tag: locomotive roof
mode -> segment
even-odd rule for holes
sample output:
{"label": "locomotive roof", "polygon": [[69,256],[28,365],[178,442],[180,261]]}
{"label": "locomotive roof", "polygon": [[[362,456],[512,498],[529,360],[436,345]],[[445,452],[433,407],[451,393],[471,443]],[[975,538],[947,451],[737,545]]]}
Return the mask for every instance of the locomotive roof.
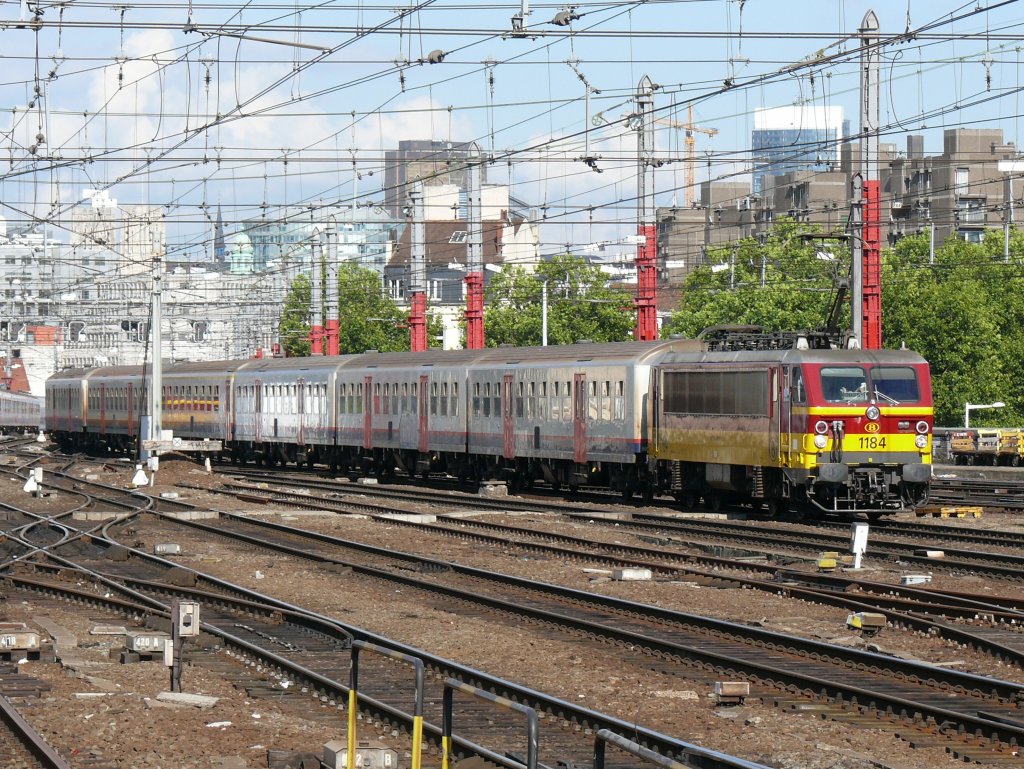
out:
{"label": "locomotive roof", "polygon": [[705,362],[711,363],[774,362],[794,364],[804,363],[838,365],[891,364],[918,364],[927,362],[917,353],[909,350],[819,349],[787,349],[783,350],[707,352],[673,352],[664,356],[659,362],[663,364]]}

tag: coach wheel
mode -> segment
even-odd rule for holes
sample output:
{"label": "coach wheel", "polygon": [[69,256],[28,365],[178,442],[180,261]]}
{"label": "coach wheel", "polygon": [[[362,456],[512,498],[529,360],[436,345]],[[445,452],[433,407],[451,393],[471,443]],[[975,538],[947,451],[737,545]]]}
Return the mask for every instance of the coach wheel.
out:
{"label": "coach wheel", "polygon": [[629,502],[633,500],[634,494],[634,490],[632,486],[627,485],[621,489],[621,497],[623,502]]}
{"label": "coach wheel", "polygon": [[775,499],[769,499],[764,502],[764,508],[768,516],[772,517],[776,516],[780,512],[781,506],[779,500]]}
{"label": "coach wheel", "polygon": [[1019,455],[1014,455],[1011,459],[1011,465],[1014,467],[1019,467],[1020,465],[1020,459]]}
{"label": "coach wheel", "polygon": [[705,495],[705,503],[712,512],[717,512],[721,509],[722,503],[721,495],[716,494]]}
{"label": "coach wheel", "polygon": [[691,491],[692,492],[687,492],[682,496],[683,505],[689,510],[695,509],[698,505],[699,501],[699,497],[696,493]]}

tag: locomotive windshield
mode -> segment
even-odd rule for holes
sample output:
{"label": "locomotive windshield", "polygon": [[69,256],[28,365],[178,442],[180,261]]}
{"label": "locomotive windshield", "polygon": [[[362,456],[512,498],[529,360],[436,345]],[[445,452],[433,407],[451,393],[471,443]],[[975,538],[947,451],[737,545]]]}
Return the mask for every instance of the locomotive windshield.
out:
{"label": "locomotive windshield", "polygon": [[865,403],[872,401],[895,405],[905,401],[918,401],[920,397],[917,375],[914,369],[908,366],[875,366],[870,369],[870,379],[864,367],[856,366],[822,367],[821,372],[821,383],[823,396],[826,401],[837,403]]}

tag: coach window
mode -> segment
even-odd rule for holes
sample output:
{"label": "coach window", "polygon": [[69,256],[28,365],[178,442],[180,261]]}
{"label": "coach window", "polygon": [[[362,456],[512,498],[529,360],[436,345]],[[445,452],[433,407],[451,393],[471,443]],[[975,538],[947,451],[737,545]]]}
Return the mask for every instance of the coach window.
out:
{"label": "coach window", "polygon": [[561,421],[560,383],[556,381],[552,383],[550,409],[550,416],[553,421]]}
{"label": "coach window", "polygon": [[402,414],[408,413],[408,389],[409,387],[408,382],[403,382],[401,390],[401,399],[400,410]]}
{"label": "coach window", "polygon": [[492,407],[493,416],[498,417],[502,415],[502,407],[501,403],[502,395],[502,386],[500,382],[493,382]]}
{"label": "coach window", "polygon": [[489,382],[484,384],[483,413],[483,417],[490,417],[491,405],[491,385]]}
{"label": "coach window", "polygon": [[613,418],[616,420],[625,420],[624,397],[624,380],[619,380],[615,382],[615,389],[613,407]]}
{"label": "coach window", "polygon": [[418,414],[418,383],[414,381],[411,384],[410,409],[410,414]]}
{"label": "coach window", "polygon": [[213,403],[213,412],[220,412],[220,385],[214,386]]}
{"label": "coach window", "polygon": [[536,383],[532,381],[527,384],[527,390],[528,394],[526,402],[526,417],[531,420],[534,419],[534,415],[536,414]]}
{"label": "coach window", "polygon": [[451,399],[451,405],[449,411],[449,415],[453,417],[457,416],[459,411],[459,387],[458,382],[452,382]]}
{"label": "coach window", "polygon": [[380,400],[381,386],[379,382],[374,384],[374,401],[372,409],[375,414],[380,414]]}
{"label": "coach window", "polygon": [[362,414],[364,406],[363,401],[363,383],[357,383],[356,386],[355,408],[353,413]]}
{"label": "coach window", "polygon": [[480,415],[481,405],[481,391],[480,382],[473,383],[472,408],[472,415],[477,418]]}
{"label": "coach window", "polygon": [[515,414],[517,418],[523,418],[524,414],[524,383],[521,381],[517,383],[517,393],[515,403]]}
{"label": "coach window", "polygon": [[441,416],[448,416],[448,382],[446,381],[441,383],[441,391],[440,410]]}
{"label": "coach window", "polygon": [[588,381],[588,419],[591,421],[595,421],[598,417],[597,386],[596,380]]}
{"label": "coach window", "polygon": [[390,383],[384,383],[383,388],[383,414],[390,414],[389,408],[391,396],[391,388]]}
{"label": "coach window", "polygon": [[437,399],[438,393],[438,382],[430,382],[430,398],[429,413],[432,415],[436,415],[438,411]]}
{"label": "coach window", "polygon": [[399,396],[399,390],[398,383],[396,382],[392,384],[391,393],[391,414],[398,414]]}
{"label": "coach window", "polygon": [[611,382],[606,380],[601,383],[602,390],[601,407],[602,419],[609,422],[612,418]]}

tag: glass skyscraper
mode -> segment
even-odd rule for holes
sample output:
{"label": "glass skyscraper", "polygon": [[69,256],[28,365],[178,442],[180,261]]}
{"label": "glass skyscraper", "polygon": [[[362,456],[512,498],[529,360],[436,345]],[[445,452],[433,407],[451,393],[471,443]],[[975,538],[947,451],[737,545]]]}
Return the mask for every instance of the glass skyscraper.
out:
{"label": "glass skyscraper", "polygon": [[756,110],[752,135],[752,190],[755,195],[766,193],[774,186],[773,178],[795,170],[827,170],[837,160],[839,143],[844,137],[844,123],[841,107],[802,106],[786,107]]}

